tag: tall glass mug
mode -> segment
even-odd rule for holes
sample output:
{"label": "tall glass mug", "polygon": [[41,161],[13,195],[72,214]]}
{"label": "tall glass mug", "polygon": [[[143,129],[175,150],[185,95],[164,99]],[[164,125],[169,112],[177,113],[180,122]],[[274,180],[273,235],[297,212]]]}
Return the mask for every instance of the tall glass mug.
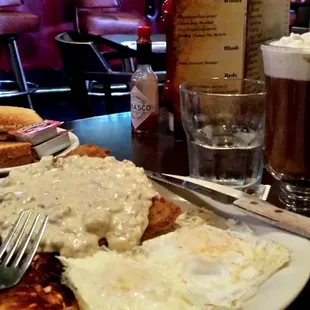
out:
{"label": "tall glass mug", "polygon": [[265,113],[265,82],[239,79],[220,79],[214,78],[184,83],[180,88],[182,121],[187,138],[190,172],[191,177],[201,178],[221,184],[241,189],[253,186],[260,183],[263,169],[263,152]]}
{"label": "tall glass mug", "polygon": [[292,34],[290,37],[285,37],[280,40],[263,44],[262,48],[267,91],[266,128],[265,159],[267,168],[272,174],[276,178],[281,181],[281,185],[280,200],[290,209],[297,212],[310,213],[310,39],[309,34],[301,35]]}

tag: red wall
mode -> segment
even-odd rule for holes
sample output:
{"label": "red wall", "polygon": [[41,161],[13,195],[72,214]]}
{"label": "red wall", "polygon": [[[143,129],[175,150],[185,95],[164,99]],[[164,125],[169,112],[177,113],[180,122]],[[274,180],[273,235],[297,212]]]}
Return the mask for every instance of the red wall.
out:
{"label": "red wall", "polygon": [[[40,27],[36,33],[21,34],[18,39],[17,45],[18,44],[23,64],[25,70],[50,69],[58,69],[62,68],[62,64],[58,49],[54,39],[57,34],[66,31],[73,30],[74,26],[73,25],[75,9],[73,4],[73,0],[24,0],[24,4],[17,9],[21,11],[31,12],[40,16]],[[123,10],[129,12],[135,11],[143,15],[145,14],[146,4],[146,0],[122,0]],[[7,55],[7,50],[5,45],[0,46],[0,70],[10,70],[9,61]],[[154,25],[154,31],[158,33],[158,29]]]}
{"label": "red wall", "polygon": [[[73,24],[74,8],[72,4],[72,0],[24,0],[24,4],[17,10],[31,12],[40,16],[40,27],[38,32],[29,34],[21,34],[18,39],[18,44],[22,60],[25,70],[34,69],[52,69],[61,68],[62,65],[58,50],[54,40],[56,34],[73,29]],[[10,69],[9,61],[7,55],[7,50],[4,44],[0,49],[0,70],[5,70]]]}
{"label": "red wall", "polygon": [[145,13],[146,5],[146,0],[123,0],[121,1],[123,10],[128,12],[133,11],[137,12],[142,15],[146,14]]}

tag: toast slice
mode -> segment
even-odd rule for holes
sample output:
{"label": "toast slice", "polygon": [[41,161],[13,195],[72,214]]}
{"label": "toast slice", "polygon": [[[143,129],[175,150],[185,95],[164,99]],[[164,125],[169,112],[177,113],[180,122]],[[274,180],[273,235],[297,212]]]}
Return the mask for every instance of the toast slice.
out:
{"label": "toast slice", "polygon": [[4,132],[0,132],[0,141],[9,141],[14,140],[14,137],[10,135],[9,134]]}
{"label": "toast slice", "polygon": [[0,142],[0,168],[5,168],[19,166],[27,164],[34,162],[34,157],[31,150],[31,145],[30,143],[8,142],[4,141],[6,142]]}
{"label": "toast slice", "polygon": [[42,118],[33,110],[24,108],[8,106],[0,106],[0,132],[5,133],[11,130],[16,130],[31,124],[37,123],[42,121]]}

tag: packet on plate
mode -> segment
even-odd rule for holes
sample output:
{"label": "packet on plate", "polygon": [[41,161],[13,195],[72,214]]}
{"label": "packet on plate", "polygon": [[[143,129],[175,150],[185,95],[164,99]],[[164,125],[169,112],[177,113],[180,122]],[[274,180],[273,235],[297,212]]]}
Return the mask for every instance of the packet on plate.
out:
{"label": "packet on plate", "polygon": [[63,122],[57,121],[47,120],[45,120],[42,122],[30,125],[27,126],[17,130],[11,131],[10,130],[9,134],[14,136],[18,142],[29,142],[33,145],[37,145],[53,138],[56,137],[57,133],[57,127],[63,124]]}
{"label": "packet on plate", "polygon": [[63,131],[59,133],[55,137],[46,141],[41,144],[34,146],[33,149],[36,153],[40,160],[43,157],[53,155],[58,152],[61,151],[69,146],[70,146],[71,142],[69,136],[69,132],[67,131]]}

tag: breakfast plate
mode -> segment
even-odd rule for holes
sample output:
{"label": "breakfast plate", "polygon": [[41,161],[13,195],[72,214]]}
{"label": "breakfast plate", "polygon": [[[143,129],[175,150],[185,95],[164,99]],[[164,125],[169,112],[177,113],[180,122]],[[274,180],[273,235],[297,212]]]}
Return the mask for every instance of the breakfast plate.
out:
{"label": "breakfast plate", "polygon": [[[300,293],[307,283],[310,276],[310,266],[309,262],[310,252],[310,241],[268,225],[244,214],[231,204],[223,204],[210,198],[195,193],[191,193],[171,186],[154,183],[161,195],[178,205],[185,210],[194,206],[207,209],[222,217],[244,222],[254,231],[256,235],[261,236],[263,239],[272,240],[286,247],[291,252],[291,261],[289,265],[279,271],[267,280],[259,289],[258,293],[252,298],[248,300],[242,310],[254,310],[258,309],[271,310],[279,310],[286,309]],[[222,189],[224,192],[229,191],[237,197],[242,197],[242,192],[234,189],[214,184],[217,189]],[[206,181],[195,179],[188,177],[183,177],[174,175],[174,177],[192,182],[203,186]]]}
{"label": "breakfast plate", "polygon": [[[310,273],[310,241],[279,230],[242,213],[231,204],[227,204],[169,185],[151,184],[144,171],[128,161],[119,161],[105,153],[101,158],[78,156],[60,158],[56,161],[49,157],[24,169],[14,170],[8,178],[3,179],[1,189],[3,197],[0,210],[0,218],[7,218],[0,225],[2,236],[6,234],[22,203],[24,211],[35,210],[49,216],[49,224],[46,229],[39,252],[30,269],[29,274],[44,274],[44,278],[30,277],[6,293],[0,293],[0,300],[9,306],[11,302],[19,306],[22,301],[15,296],[24,295],[24,283],[32,287],[27,294],[37,296],[37,291],[44,290],[45,305],[50,305],[54,295],[66,305],[65,309],[103,309],[102,304],[111,309],[123,309],[124,305],[129,309],[174,309],[193,310],[204,309],[281,310],[286,308],[298,295],[308,281]],[[233,189],[213,184],[219,190],[240,197],[243,193]],[[45,292],[45,286],[57,283],[57,291]],[[179,177],[203,185],[205,181]],[[28,304],[37,302],[37,297]]]}
{"label": "breakfast plate", "polygon": [[[64,156],[70,152],[71,151],[75,149],[79,146],[79,140],[77,136],[73,133],[69,131],[69,137],[71,144],[65,149],[55,155],[55,157]],[[13,169],[21,166],[17,166],[17,167],[4,168],[0,168],[0,175],[7,174]],[[59,128],[57,129],[58,133],[65,131],[65,129]],[[30,165],[32,165],[31,163]]]}

